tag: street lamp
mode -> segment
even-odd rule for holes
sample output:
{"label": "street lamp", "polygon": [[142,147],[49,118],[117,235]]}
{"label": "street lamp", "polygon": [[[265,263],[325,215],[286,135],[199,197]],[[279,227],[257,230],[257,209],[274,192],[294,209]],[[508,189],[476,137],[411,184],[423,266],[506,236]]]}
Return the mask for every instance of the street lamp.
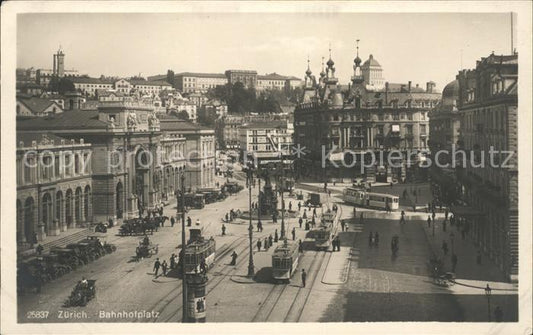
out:
{"label": "street lamp", "polygon": [[248,227],[249,233],[249,258],[248,273],[248,277],[253,277],[254,275],[253,249],[252,242],[253,236],[252,213],[252,168],[250,163],[247,170],[247,184],[249,192],[249,229]]}
{"label": "street lamp", "polygon": [[485,289],[485,293],[487,297],[488,307],[488,319],[490,323],[491,321],[491,314],[490,301],[491,291],[492,291],[489,285],[490,284],[487,284]]}
{"label": "street lamp", "polygon": [[455,236],[453,232],[450,233],[450,238],[451,244],[452,256],[454,253],[454,238]]}
{"label": "street lamp", "polygon": [[281,210],[282,208],[281,217],[281,226],[280,237],[281,239],[285,238],[285,228],[284,215],[285,209],[284,196],[284,172],[283,155],[281,149],[281,145],[279,148],[280,155],[281,175],[280,185],[281,197]]}
{"label": "street lamp", "polygon": [[179,199],[179,206],[177,206],[178,215],[181,210],[181,222],[182,226],[181,239],[181,255],[180,259],[181,261],[182,283],[182,305],[183,303],[182,312],[182,323],[186,323],[188,319],[187,302],[187,284],[186,280],[185,259],[186,238],[185,229],[185,207],[184,203],[185,199],[185,176],[183,171],[180,176],[181,186],[181,191],[177,190],[175,195],[180,195]]}

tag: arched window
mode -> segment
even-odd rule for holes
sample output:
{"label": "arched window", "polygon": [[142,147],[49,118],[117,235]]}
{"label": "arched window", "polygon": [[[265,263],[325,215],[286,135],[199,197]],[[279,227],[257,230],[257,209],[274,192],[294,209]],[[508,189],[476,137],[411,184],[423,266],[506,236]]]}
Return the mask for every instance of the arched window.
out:
{"label": "arched window", "polygon": [[73,221],[72,205],[73,197],[73,193],[71,189],[66,190],[65,201],[65,216],[66,222],[68,227],[70,227]]}
{"label": "arched window", "polygon": [[55,218],[58,222],[59,224],[62,222],[61,217],[63,215],[61,215],[63,207],[63,195],[61,191],[58,191],[56,194]]}
{"label": "arched window", "polygon": [[34,198],[30,197],[26,199],[24,206],[24,232],[26,240],[26,242],[30,242],[30,244],[33,240],[34,226],[34,212],[35,208],[34,203]]}
{"label": "arched window", "polygon": [[45,232],[48,233],[49,231],[50,226],[52,222],[53,213],[52,212],[52,199],[50,194],[49,193],[45,193],[43,197],[42,212],[42,220],[45,226]]}
{"label": "arched window", "polygon": [[84,220],[87,221],[88,221],[90,215],[89,211],[90,195],[90,188],[88,185],[85,187],[84,194]]}
{"label": "arched window", "polygon": [[82,216],[81,218],[82,212],[81,214],[82,200],[82,190],[79,186],[76,190],[75,195],[74,201],[75,203],[74,207],[75,211],[75,219],[77,223],[81,222]]}

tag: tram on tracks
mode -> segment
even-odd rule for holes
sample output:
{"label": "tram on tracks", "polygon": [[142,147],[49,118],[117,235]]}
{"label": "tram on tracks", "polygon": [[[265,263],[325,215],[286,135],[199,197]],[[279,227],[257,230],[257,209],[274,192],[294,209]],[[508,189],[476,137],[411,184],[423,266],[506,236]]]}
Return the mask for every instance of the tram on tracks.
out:
{"label": "tram on tracks", "polygon": [[311,237],[314,238],[314,242],[316,250],[327,250],[331,244],[333,237],[335,224],[335,220],[337,216],[337,212],[330,209],[328,209],[322,216],[320,224],[315,228],[311,229],[310,234]]}
{"label": "tram on tracks", "polygon": [[[184,258],[185,266],[185,274],[193,274],[202,272],[205,266],[205,272],[214,265],[216,250],[216,244],[213,237],[207,239],[202,236],[202,230],[200,227],[190,228],[190,237],[185,248]],[[178,263],[178,268],[181,269],[181,257]]]}
{"label": "tram on tracks", "polygon": [[394,195],[368,192],[364,189],[350,187],[343,190],[343,201],[346,203],[364,207],[378,208],[383,210],[387,209],[387,204],[391,210],[399,210],[399,197]]}
{"label": "tram on tracks", "polygon": [[286,239],[282,245],[277,246],[272,256],[272,276],[275,281],[283,281],[290,282],[291,277],[295,272],[298,265],[299,257],[298,243],[290,243]]}

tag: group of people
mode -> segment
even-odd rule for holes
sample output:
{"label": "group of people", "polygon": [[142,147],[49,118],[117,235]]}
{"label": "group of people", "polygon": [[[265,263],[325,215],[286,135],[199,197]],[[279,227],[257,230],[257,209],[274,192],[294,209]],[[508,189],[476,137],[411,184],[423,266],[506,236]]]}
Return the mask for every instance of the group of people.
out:
{"label": "group of people", "polygon": [[163,262],[160,262],[159,258],[157,258],[154,264],[153,270],[154,272],[154,276],[157,278],[159,275],[159,271],[160,267],[162,270],[162,274],[163,276],[167,276],[168,265],[165,259]]}
{"label": "group of people", "polygon": [[274,242],[272,235],[269,235],[269,237],[265,237],[264,240],[264,242],[261,238],[257,241],[256,245],[258,250],[260,253],[262,246],[266,252],[273,244]]}

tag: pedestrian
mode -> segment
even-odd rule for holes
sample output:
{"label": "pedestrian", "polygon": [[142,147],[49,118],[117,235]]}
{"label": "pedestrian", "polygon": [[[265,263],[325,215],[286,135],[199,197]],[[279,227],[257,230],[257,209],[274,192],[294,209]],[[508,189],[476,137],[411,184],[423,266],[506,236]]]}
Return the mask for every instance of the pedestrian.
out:
{"label": "pedestrian", "polygon": [[192,224],[192,220],[189,215],[187,218],[187,226],[189,226],[189,228]]}
{"label": "pedestrian", "polygon": [[446,241],[443,241],[442,245],[442,249],[445,256],[447,255],[448,250],[448,246]]}
{"label": "pedestrian", "polygon": [[304,209],[303,218],[306,219],[307,219],[307,209]]}
{"label": "pedestrian", "polygon": [[170,264],[170,268],[171,270],[175,268],[176,267],[175,258],[175,254],[173,253],[170,258],[169,260]]}
{"label": "pedestrian", "polygon": [[497,306],[494,312],[495,321],[498,322],[502,322],[503,318],[503,312],[500,307],[501,306]]}
{"label": "pedestrian", "polygon": [[302,217],[300,217],[298,223],[299,223],[299,227],[301,230],[303,221]]}
{"label": "pedestrian", "polygon": [[432,212],[432,219],[434,222],[436,215],[436,214],[434,210]]}
{"label": "pedestrian", "polygon": [[278,231],[279,230],[275,229],[274,240],[275,243],[279,242],[278,241]]}
{"label": "pedestrian", "polygon": [[298,205],[298,211],[302,210],[301,209],[301,203],[299,200]]}
{"label": "pedestrian", "polygon": [[306,279],[307,275],[305,269],[302,269],[301,277],[302,283],[302,287],[304,287],[305,289],[306,285]]}
{"label": "pedestrian", "polygon": [[445,220],[449,219],[448,218],[448,214],[449,215],[448,209],[446,209],[445,212]]}
{"label": "pedestrian", "polygon": [[353,210],[353,217],[356,218],[356,208],[354,205]]}
{"label": "pedestrian", "polygon": [[226,227],[224,223],[222,225],[222,229],[221,227],[222,231],[222,236],[225,236],[226,234]]}
{"label": "pedestrian", "polygon": [[428,215],[427,221],[428,227],[429,229],[431,226],[431,217]]}
{"label": "pedestrian", "polygon": [[260,252],[262,243],[261,244],[261,239],[258,239],[257,244],[257,248],[259,253]]}
{"label": "pedestrian", "polygon": [[337,234],[336,239],[336,241],[337,251],[341,251],[340,250],[341,245],[340,238]]}
{"label": "pedestrian", "polygon": [[268,240],[265,236],[264,243],[264,245],[263,246],[265,251],[266,251],[268,250],[270,246],[269,245]]}
{"label": "pedestrian", "polygon": [[36,232],[34,232],[32,238],[31,248],[33,248],[33,245],[38,243],[38,238]]}
{"label": "pedestrian", "polygon": [[166,260],[163,260],[162,264],[161,264],[163,275],[164,276],[166,276],[167,272],[167,268],[168,266]]}
{"label": "pedestrian", "polygon": [[374,238],[374,242],[376,246],[377,247],[379,243],[379,236],[378,232],[375,232]]}
{"label": "pedestrian", "polygon": [[232,254],[231,253],[232,260],[230,264],[231,265],[236,265],[237,254],[234,250]]}
{"label": "pedestrian", "polygon": [[456,270],[456,266],[458,261],[457,257],[455,253],[453,253],[451,258],[452,264],[452,272],[456,273],[455,272]]}
{"label": "pedestrian", "polygon": [[292,240],[294,241],[295,240],[295,236],[296,230],[295,232],[295,228],[294,226],[291,232],[292,234]]}
{"label": "pedestrian", "polygon": [[289,204],[289,211],[292,211],[292,201],[290,201]]}
{"label": "pedestrian", "polygon": [[363,212],[361,212],[360,215],[360,224],[363,224],[364,223],[364,219]]}
{"label": "pedestrian", "polygon": [[373,235],[372,231],[370,231],[369,236],[369,241],[368,239],[369,245],[371,248],[373,244]]}
{"label": "pedestrian", "polygon": [[154,264],[154,268],[153,268],[155,275],[156,278],[158,276],[158,272],[161,265],[160,260],[159,262],[159,258],[157,258]]}
{"label": "pedestrian", "polygon": [[343,233],[345,230],[345,226],[346,224],[344,220],[341,220],[341,229]]}
{"label": "pedestrian", "polygon": [[225,222],[229,222],[229,216],[227,212],[225,215]]}
{"label": "pedestrian", "polygon": [[259,220],[257,226],[258,224],[258,228],[261,233],[263,230],[262,222]]}
{"label": "pedestrian", "polygon": [[273,244],[273,238],[271,233],[268,238],[268,243],[270,248]]}
{"label": "pedestrian", "polygon": [[316,216],[316,208],[313,208],[313,217]]}
{"label": "pedestrian", "polygon": [[482,264],[482,257],[481,252],[482,251],[478,250],[476,260],[477,264],[480,265]]}
{"label": "pedestrian", "polygon": [[175,216],[171,216],[171,220],[170,218],[171,223],[171,227],[174,227],[176,221],[174,217]]}

